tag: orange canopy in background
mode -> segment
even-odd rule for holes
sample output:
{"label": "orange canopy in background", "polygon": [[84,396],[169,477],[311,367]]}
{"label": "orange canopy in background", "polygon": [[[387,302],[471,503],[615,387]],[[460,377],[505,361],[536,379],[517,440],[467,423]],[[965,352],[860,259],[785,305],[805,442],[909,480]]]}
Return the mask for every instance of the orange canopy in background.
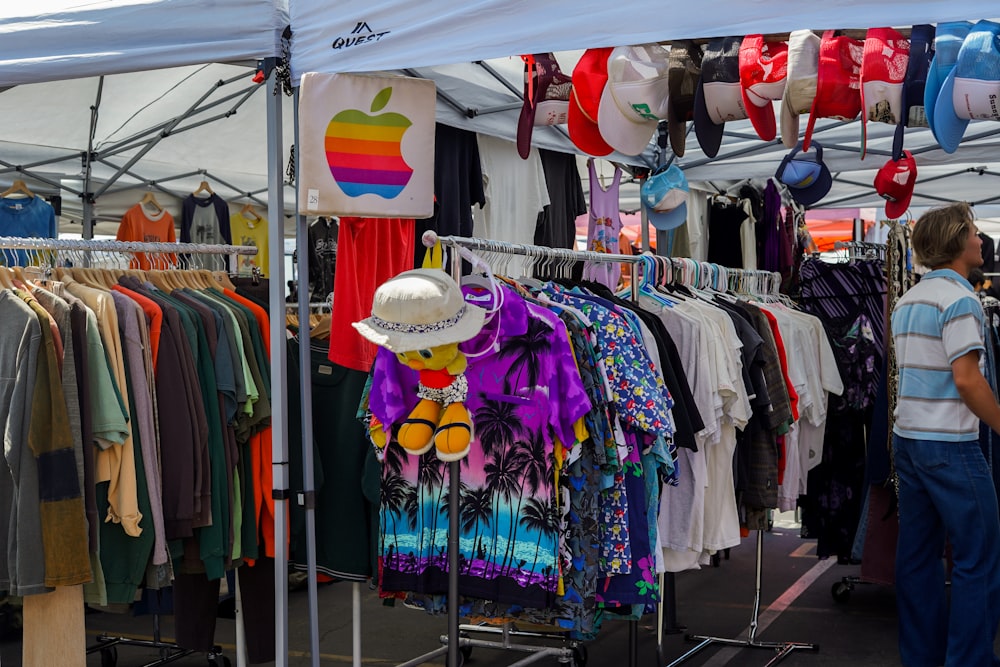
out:
{"label": "orange canopy in background", "polygon": [[833,251],[837,241],[851,241],[853,237],[854,218],[849,218],[829,220],[807,220],[807,227],[817,247],[817,251],[824,252]]}

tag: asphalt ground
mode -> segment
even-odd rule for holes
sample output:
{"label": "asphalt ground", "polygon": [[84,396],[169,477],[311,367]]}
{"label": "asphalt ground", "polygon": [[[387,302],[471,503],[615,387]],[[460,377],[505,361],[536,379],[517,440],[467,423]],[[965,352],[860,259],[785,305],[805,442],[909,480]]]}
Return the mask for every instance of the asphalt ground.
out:
{"label": "asphalt ground", "polygon": [[[792,514],[777,516],[773,530],[764,534],[761,596],[755,638],[758,642],[818,644],[818,651],[794,648],[780,663],[789,667],[899,667],[894,592],[891,586],[857,583],[840,602],[832,594],[833,586],[859,574],[859,567],[815,558],[815,541],[801,539]],[[576,651],[577,659],[585,652],[589,667],[668,667],[698,645],[687,634],[746,640],[753,615],[756,534],[752,534],[716,566],[680,573],[675,577],[676,625],[684,628],[664,633],[661,650],[657,646],[657,617],[650,615],[633,625],[620,621],[606,621],[599,637]],[[398,665],[442,647],[440,639],[447,631],[447,618],[400,606],[385,607],[367,584],[361,584],[361,665],[376,667]],[[319,587],[319,666],[352,665],[352,600],[354,583],[335,583]],[[713,643],[682,663],[689,667],[765,666],[778,654],[775,648],[728,647]],[[153,617],[91,612],[86,616],[88,643],[93,646],[101,633],[143,640],[152,639]],[[306,592],[301,590],[289,595],[289,666],[312,666]],[[464,664],[468,667],[504,667],[538,656],[537,665],[558,665],[569,658],[571,650],[549,655],[475,646]],[[116,649],[116,667],[141,667],[160,658],[158,649],[122,645]],[[235,622],[219,618],[215,636],[224,656],[236,665]],[[21,664],[21,644],[15,636],[0,643],[0,666],[11,667]],[[572,648],[559,638],[511,636],[509,642],[534,647]],[[170,665],[222,667],[226,662],[201,654],[183,656]],[[160,620],[161,639],[172,640],[173,618],[168,616]],[[107,655],[89,654],[87,666],[109,667]],[[473,639],[501,643],[501,635],[470,633]],[[444,666],[447,659],[439,655],[424,664]]]}

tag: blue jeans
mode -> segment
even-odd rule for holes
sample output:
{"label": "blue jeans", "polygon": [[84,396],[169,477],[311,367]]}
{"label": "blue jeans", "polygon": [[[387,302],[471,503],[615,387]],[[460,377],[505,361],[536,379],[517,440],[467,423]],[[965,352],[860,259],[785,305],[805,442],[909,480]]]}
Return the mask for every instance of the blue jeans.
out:
{"label": "blue jeans", "polygon": [[[899,480],[899,534],[896,563],[896,579],[900,656],[905,667],[989,667],[997,662],[992,648],[1000,619],[1000,517],[993,479],[978,442],[946,442],[911,439],[893,435],[895,465]],[[952,546],[951,603],[949,611],[942,558],[946,537]]]}

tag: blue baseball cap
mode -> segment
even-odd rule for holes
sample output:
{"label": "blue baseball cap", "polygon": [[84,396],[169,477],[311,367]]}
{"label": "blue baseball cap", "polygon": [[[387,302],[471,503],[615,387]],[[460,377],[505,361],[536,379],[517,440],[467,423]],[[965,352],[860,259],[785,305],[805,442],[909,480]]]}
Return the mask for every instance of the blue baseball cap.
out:
{"label": "blue baseball cap", "polygon": [[640,198],[646,210],[649,222],[658,230],[670,230],[678,227],[686,222],[689,186],[683,171],[674,164],[668,166],[660,167],[649,176],[641,187]]}
{"label": "blue baseball cap", "polygon": [[971,23],[967,21],[942,23],[938,25],[934,41],[934,48],[935,52],[929,68],[924,91],[924,108],[928,124],[936,140],[940,141],[936,129],[934,121],[935,106],[946,77],[952,70],[957,62],[959,51],[964,40],[972,27]]}
{"label": "blue baseball cap", "polygon": [[832,186],[832,176],[822,159],[823,147],[818,141],[812,140],[809,153],[802,153],[803,142],[799,142],[783,159],[774,177],[786,186],[794,200],[805,206],[810,206],[820,201],[828,193]]}
{"label": "blue baseball cap", "polygon": [[929,24],[913,25],[911,30],[909,59],[903,89],[902,103],[903,113],[893,141],[892,158],[898,162],[903,157],[903,127],[927,127],[928,123],[924,108],[924,97],[931,61],[934,55],[935,26]]}
{"label": "blue baseball cap", "polygon": [[1000,24],[982,19],[975,25],[963,42],[958,54],[957,63],[944,82],[935,105],[932,128],[939,144],[948,154],[957,151],[970,119],[1000,120],[1000,111],[997,106],[997,100],[1000,95],[1000,49],[997,42],[1000,35]]}

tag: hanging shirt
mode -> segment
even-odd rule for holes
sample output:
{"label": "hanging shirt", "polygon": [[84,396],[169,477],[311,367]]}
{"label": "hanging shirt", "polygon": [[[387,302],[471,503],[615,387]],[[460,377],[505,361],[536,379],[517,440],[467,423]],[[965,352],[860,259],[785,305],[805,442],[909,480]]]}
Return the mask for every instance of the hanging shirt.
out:
{"label": "hanging shirt", "polygon": [[[576,440],[574,424],[590,410],[590,404],[574,360],[565,325],[552,312],[529,303],[509,288],[501,287],[503,298],[498,311],[475,338],[459,346],[468,356],[468,397],[465,403],[475,422],[474,436],[462,475],[467,488],[459,502],[461,513],[478,518],[463,525],[459,538],[462,566],[470,575],[462,584],[463,595],[534,607],[548,607],[554,602],[558,580],[557,535],[545,524],[552,508],[554,477],[549,466],[556,442],[572,443]],[[393,442],[385,450],[383,488],[399,489],[383,505],[383,590],[447,591],[447,575],[440,558],[447,558],[446,519],[437,511],[448,487],[448,469],[431,453],[421,458],[408,455]],[[416,404],[417,373],[399,362],[393,354],[381,348],[376,362],[370,402],[372,413],[385,425],[401,424]],[[493,297],[480,287],[464,287],[468,302],[490,309]],[[411,492],[417,500],[415,506],[405,501]]]}
{"label": "hanging shirt", "polygon": [[[0,198],[0,236],[15,237],[34,237],[57,238],[56,218],[53,207],[39,196],[26,198],[10,197]],[[23,266],[30,264],[28,252],[24,250],[4,250],[0,256],[3,264]]]}
{"label": "hanging shirt", "polygon": [[583,190],[580,174],[577,166],[576,155],[540,149],[540,155],[550,202],[539,216],[535,232],[534,244],[543,246],[572,249],[576,249],[576,217],[587,213],[587,203]]}
{"label": "hanging shirt", "polygon": [[350,324],[370,316],[375,291],[382,283],[413,266],[413,219],[384,219],[344,217],[339,221],[338,268],[335,280],[335,295],[331,320],[329,360],[351,369],[368,372],[375,358],[376,346],[362,337]]}
{"label": "hanging shirt", "polygon": [[[119,226],[115,240],[122,241],[167,243],[176,242],[176,236],[173,216],[165,209],[154,215],[149,215],[142,204],[136,204],[126,211]],[[154,255],[155,267],[144,253],[135,253],[130,263],[130,268],[144,270],[149,270],[153,268],[164,269],[176,264],[176,257],[172,255]],[[162,265],[162,258],[166,258],[167,266]]]}
{"label": "hanging shirt", "polygon": [[[596,173],[593,159],[588,160],[590,203],[588,227],[587,250],[597,252],[615,254],[619,253],[620,245],[619,237],[622,226],[620,214],[619,191],[622,170],[616,166],[612,181],[608,188],[604,189]],[[620,277],[621,268],[620,264],[600,263],[586,263],[583,278],[601,283],[613,290],[617,288]]]}
{"label": "hanging shirt", "polygon": [[[187,196],[182,203],[181,242],[204,244],[232,244],[232,239],[228,204],[214,193],[208,197],[199,197],[192,194]],[[190,265],[197,268],[218,269],[214,259],[207,255],[194,255],[188,261]]]}
{"label": "hanging shirt", "polygon": [[268,220],[262,217],[245,216],[241,213],[230,216],[230,227],[234,245],[252,246],[257,248],[257,254],[252,256],[239,254],[237,275],[249,277],[253,275],[253,267],[259,268],[262,276],[268,277],[269,263]]}
{"label": "hanging shirt", "polygon": [[[525,161],[521,159],[513,142],[479,134],[478,139],[486,204],[480,209],[474,209],[474,235],[478,237],[520,244],[532,244],[538,215],[549,202],[542,165],[537,149],[533,148]],[[520,276],[524,261],[515,256],[507,265],[510,275]]]}

